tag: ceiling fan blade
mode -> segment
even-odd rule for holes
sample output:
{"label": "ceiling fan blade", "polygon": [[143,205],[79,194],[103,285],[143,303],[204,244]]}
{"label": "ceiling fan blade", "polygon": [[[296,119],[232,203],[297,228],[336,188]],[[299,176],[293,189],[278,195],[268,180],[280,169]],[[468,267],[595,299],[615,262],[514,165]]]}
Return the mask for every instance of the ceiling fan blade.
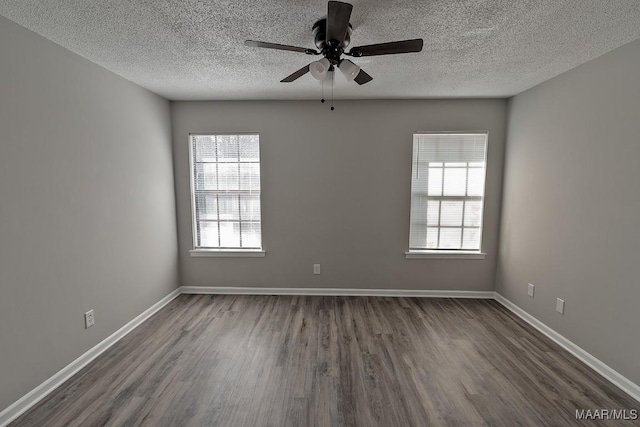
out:
{"label": "ceiling fan blade", "polygon": [[328,9],[326,35],[327,45],[330,41],[336,45],[341,46],[344,44],[349,24],[351,14],[353,6],[350,4],[337,1],[328,1]]}
{"label": "ceiling fan blade", "polygon": [[408,40],[362,46],[352,48],[349,52],[348,55],[356,57],[395,54],[418,52],[422,51],[423,43],[423,39],[411,39],[413,40]]}
{"label": "ceiling fan blade", "polygon": [[272,49],[291,51],[295,52],[308,53],[311,51],[316,52],[311,49],[306,49],[306,48],[287,45],[250,40],[246,40],[244,45],[251,47],[256,47]]}
{"label": "ceiling fan blade", "polygon": [[354,79],[354,80],[357,84],[361,85],[365,84],[369,82],[374,79],[369,74],[362,70],[361,69],[359,73],[358,74]]}
{"label": "ceiling fan blade", "polygon": [[281,80],[281,82],[292,82],[309,72],[309,65],[307,65]]}

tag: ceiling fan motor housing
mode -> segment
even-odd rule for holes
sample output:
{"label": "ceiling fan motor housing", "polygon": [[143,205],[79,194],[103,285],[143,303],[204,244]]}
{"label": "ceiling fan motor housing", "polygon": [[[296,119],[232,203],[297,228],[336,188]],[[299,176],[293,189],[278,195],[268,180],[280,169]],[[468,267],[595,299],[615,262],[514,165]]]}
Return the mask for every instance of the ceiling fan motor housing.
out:
{"label": "ceiling fan motor housing", "polygon": [[312,30],[314,37],[314,42],[317,47],[328,60],[333,64],[339,64],[340,56],[344,51],[344,50],[350,43],[350,38],[352,31],[352,25],[349,23],[344,41],[343,43],[328,41],[326,39],[327,18],[322,18],[313,25]]}

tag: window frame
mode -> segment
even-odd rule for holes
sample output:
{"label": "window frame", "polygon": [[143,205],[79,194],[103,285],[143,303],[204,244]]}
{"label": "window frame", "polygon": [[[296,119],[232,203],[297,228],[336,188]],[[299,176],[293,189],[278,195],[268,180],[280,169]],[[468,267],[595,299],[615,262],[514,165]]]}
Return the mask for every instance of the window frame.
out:
{"label": "window frame", "polygon": [[[485,135],[484,164],[484,183],[481,204],[481,210],[479,230],[479,249],[448,249],[444,248],[422,249],[415,249],[409,248],[405,253],[405,258],[410,259],[485,259],[486,254],[483,250],[483,239],[486,198],[486,188],[488,163],[489,143],[489,133],[486,129],[476,131],[416,131],[412,133],[411,150],[411,168],[410,191],[409,239],[410,241],[412,223],[411,218],[413,195],[413,166],[414,162],[413,153],[414,142],[415,135]],[[451,196],[452,199],[457,198],[465,198],[469,196]],[[447,196],[442,195],[440,196],[434,196],[445,200]],[[445,168],[443,164],[443,174]]]}
{"label": "window frame", "polygon": [[[263,257],[267,254],[264,248],[262,210],[262,157],[261,148],[262,148],[260,132],[193,132],[188,134],[190,186],[191,210],[192,248],[189,252],[191,257]],[[260,236],[261,248],[247,248],[235,247],[227,248],[199,247],[195,246],[198,241],[197,232],[197,223],[196,198],[194,170],[195,166],[193,137],[204,136],[219,136],[222,135],[230,135],[234,136],[249,135],[258,135],[258,140],[260,176],[260,192],[259,196],[260,204]],[[235,164],[233,161],[228,163]]]}

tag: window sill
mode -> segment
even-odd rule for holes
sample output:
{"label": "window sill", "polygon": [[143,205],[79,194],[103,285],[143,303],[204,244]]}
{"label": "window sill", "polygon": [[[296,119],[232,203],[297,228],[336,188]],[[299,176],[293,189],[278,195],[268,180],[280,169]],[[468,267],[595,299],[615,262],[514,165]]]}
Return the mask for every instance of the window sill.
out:
{"label": "window sill", "polygon": [[479,252],[475,251],[446,251],[428,250],[423,251],[409,251],[405,252],[405,258],[408,259],[485,259],[486,253]]}
{"label": "window sill", "polygon": [[189,250],[191,257],[238,257],[236,258],[248,257],[252,258],[259,257],[265,257],[267,253],[263,250],[239,250],[235,251],[231,250],[222,250],[200,249]]}

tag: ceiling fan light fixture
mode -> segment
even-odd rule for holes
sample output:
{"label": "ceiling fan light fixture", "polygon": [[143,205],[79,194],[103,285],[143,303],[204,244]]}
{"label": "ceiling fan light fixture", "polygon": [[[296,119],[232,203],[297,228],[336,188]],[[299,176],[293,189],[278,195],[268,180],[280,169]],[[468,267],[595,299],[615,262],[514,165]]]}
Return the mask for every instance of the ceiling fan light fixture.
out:
{"label": "ceiling fan light fixture", "polygon": [[334,78],[334,71],[330,69],[329,69],[324,79],[319,81],[319,85],[324,85],[324,81],[327,81],[329,85],[330,83]]}
{"label": "ceiling fan light fixture", "polygon": [[329,69],[331,64],[327,58],[323,58],[319,60],[314,62],[309,65],[309,71],[312,76],[316,79],[321,81],[327,77]]}
{"label": "ceiling fan light fixture", "polygon": [[345,59],[341,61],[338,67],[347,80],[348,82],[353,81],[360,71],[360,67],[349,60]]}

